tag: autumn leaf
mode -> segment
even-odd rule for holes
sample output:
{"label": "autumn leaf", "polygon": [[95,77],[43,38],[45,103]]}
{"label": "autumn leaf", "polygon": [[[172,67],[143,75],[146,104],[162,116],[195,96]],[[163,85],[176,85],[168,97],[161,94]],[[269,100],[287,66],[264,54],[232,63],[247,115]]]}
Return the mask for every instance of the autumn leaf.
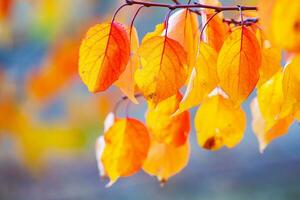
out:
{"label": "autumn leaf", "polygon": [[168,37],[169,37],[179,42],[187,53],[187,57],[189,68],[189,75],[191,71],[195,64],[197,54],[199,38],[199,33],[198,26],[199,26],[197,14],[191,12],[190,10],[186,9],[181,9],[176,12],[170,17],[169,22],[168,33]]}
{"label": "autumn leaf", "polygon": [[177,147],[157,142],[154,140],[152,140],[149,152],[146,160],[143,166],[143,170],[147,173],[153,176],[156,176],[157,178],[162,184],[166,182],[170,177],[175,175],[181,171],[187,164],[189,160],[190,152],[190,144],[188,140],[184,145]]}
{"label": "autumn leaf", "polygon": [[300,55],[296,55],[287,65],[284,69],[283,76],[282,89],[283,87],[283,95],[285,99],[285,101],[283,107],[283,111],[282,115],[285,116],[290,114],[294,114],[296,111],[300,110],[300,67],[299,69],[300,63]]}
{"label": "autumn leaf", "polygon": [[259,69],[259,72],[260,76],[259,81],[257,84],[258,88],[259,87],[268,80],[277,72],[282,69],[281,68],[281,56],[282,50],[277,47],[271,44],[264,32],[260,29],[257,29],[256,33],[261,50],[262,55],[261,60],[261,65]]}
{"label": "autumn leaf", "polygon": [[179,89],[183,86],[187,78],[188,69],[187,64],[187,59],[186,54],[183,48],[179,43],[174,40],[167,37],[160,36],[156,36],[149,39],[142,43],[139,49],[139,53],[141,61],[142,67],[136,71],[135,76],[135,80],[137,85],[147,100],[151,101],[156,104],[163,100],[176,94]]}
{"label": "autumn leaf", "polygon": [[135,87],[136,85],[134,79],[134,74],[137,69],[139,66],[139,58],[137,53],[139,45],[139,41],[137,32],[134,26],[130,32],[130,29],[127,29],[129,36],[131,32],[131,40],[130,44],[131,52],[130,58],[125,70],[120,76],[118,80],[115,83],[116,86],[120,88],[120,89],[133,103],[137,104],[138,102],[136,98],[135,97]]}
{"label": "autumn leaf", "polygon": [[195,117],[195,122],[194,120],[197,135],[198,143],[203,148],[210,150],[217,150],[226,145],[228,148],[232,148],[238,144],[242,140],[244,133],[246,125],[246,116],[243,110],[239,106],[238,108],[228,99],[224,98],[221,94],[216,94],[218,95],[211,96],[206,99],[198,110]]}
{"label": "autumn leaf", "polygon": [[152,32],[147,33],[144,37],[142,41],[142,43],[145,43],[147,40],[152,38],[156,36],[163,36],[163,33],[165,29],[165,23],[159,23],[161,24],[157,24],[154,31]]}
{"label": "autumn leaf", "polygon": [[260,107],[257,98],[256,98],[252,100],[250,107],[251,107],[252,119],[252,128],[257,138],[258,139],[260,152],[263,153],[263,152],[269,143],[273,140],[287,133],[289,128],[293,121],[293,116],[288,116],[284,118],[280,118],[276,119],[274,123],[270,126],[268,128],[266,120],[262,114],[260,110]]}
{"label": "autumn leaf", "polygon": [[218,55],[216,51],[211,47],[203,42],[200,42],[200,48],[199,53],[195,67],[192,73],[186,90],[183,98],[180,103],[179,110],[176,112],[178,113],[182,112],[200,104],[204,97],[210,93],[217,86],[219,82],[217,72],[217,61]]}
{"label": "autumn leaf", "polygon": [[176,146],[179,146],[185,144],[189,134],[190,128],[190,121],[189,112],[187,111],[175,116],[172,115],[178,108],[180,102],[182,98],[181,94],[177,92],[177,94],[159,103],[155,106],[149,106],[149,109],[146,115],[146,123],[152,137],[158,142]]}
{"label": "autumn leaf", "polygon": [[83,40],[80,48],[79,69],[79,73],[82,80],[86,85],[90,92],[97,92],[106,90],[110,86],[117,80],[121,74],[125,69],[130,57],[130,45],[129,38],[128,34],[125,29],[122,25],[116,22],[112,22],[111,24],[98,24],[93,27],[89,29],[84,40]]}
{"label": "autumn leaf", "polygon": [[252,30],[246,27],[241,27],[234,30],[231,34],[225,41],[219,54],[217,65],[218,75],[220,80],[220,84],[221,88],[225,91],[233,102],[238,105],[240,104],[248,97],[255,87],[259,79],[259,69],[261,65],[261,51],[258,42],[254,33]]}
{"label": "autumn leaf", "polygon": [[150,143],[149,134],[147,129],[142,123],[135,119],[129,118],[124,119],[117,119],[111,128],[106,132],[104,136],[105,142],[105,146],[104,151],[102,157],[102,161],[105,171],[110,179],[110,183],[107,185],[110,186],[120,177],[129,176],[135,173],[140,170],[147,156],[148,151]]}
{"label": "autumn leaf", "polygon": [[271,15],[271,29],[270,31],[272,40],[281,47],[289,51],[298,52],[300,51],[300,16],[299,14],[300,10],[300,6],[299,1],[295,0],[286,1],[286,0],[275,0],[274,2],[272,15],[270,12],[269,15],[269,19]]}
{"label": "autumn leaf", "polygon": [[283,107],[282,107],[285,100],[283,93],[282,87],[283,75],[282,71],[279,71],[268,81],[261,86],[257,91],[257,95],[260,111],[265,120],[266,125],[267,129],[268,129],[273,126],[276,120],[280,117]]}

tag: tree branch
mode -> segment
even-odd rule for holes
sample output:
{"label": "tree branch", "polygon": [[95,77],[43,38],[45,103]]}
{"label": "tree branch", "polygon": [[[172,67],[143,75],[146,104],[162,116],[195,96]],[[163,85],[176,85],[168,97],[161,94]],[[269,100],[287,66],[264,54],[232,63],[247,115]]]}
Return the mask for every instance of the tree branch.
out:
{"label": "tree branch", "polygon": [[137,0],[126,0],[126,3],[129,5],[143,5],[146,7],[161,7],[168,8],[172,10],[180,8],[189,8],[187,9],[196,8],[202,8],[215,10],[216,12],[229,11],[238,11],[253,10],[257,10],[257,7],[253,6],[214,6],[197,3],[191,4],[178,4],[176,0],[174,4],[159,3],[153,2],[145,2]]}

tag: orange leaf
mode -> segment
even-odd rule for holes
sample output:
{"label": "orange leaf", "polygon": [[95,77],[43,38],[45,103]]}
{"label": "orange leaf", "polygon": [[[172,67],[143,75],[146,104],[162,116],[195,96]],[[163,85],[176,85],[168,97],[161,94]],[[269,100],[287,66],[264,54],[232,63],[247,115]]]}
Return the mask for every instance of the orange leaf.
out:
{"label": "orange leaf", "polygon": [[105,140],[105,146],[104,151],[102,157],[102,161],[105,171],[110,178],[110,182],[107,186],[111,186],[119,177],[124,176],[129,176],[135,173],[140,170],[147,156],[148,151],[150,143],[149,134],[147,128],[140,122],[135,119],[127,118],[125,119],[117,119],[112,127],[106,132],[104,136]]}
{"label": "orange leaf", "polygon": [[259,142],[260,153],[261,152],[262,154],[264,150],[271,141],[287,133],[289,128],[293,121],[293,116],[288,116],[284,118],[278,119],[276,119],[272,126],[268,127],[267,127],[266,123],[267,123],[260,110],[260,106],[256,97],[252,102],[250,108],[251,106],[252,120],[252,127],[255,134]]}
{"label": "orange leaf", "polygon": [[139,53],[141,60],[142,68],[137,70],[135,74],[135,80],[137,85],[145,97],[147,99],[151,101],[156,104],[163,100],[176,94],[180,87],[183,86],[187,78],[188,69],[187,64],[187,59],[186,54],[183,48],[179,43],[174,40],[167,37],[156,36],[143,42],[139,49]]}
{"label": "orange leaf", "polygon": [[180,93],[177,94],[165,100],[160,102],[155,108],[150,106],[146,116],[146,120],[147,126],[151,134],[156,141],[167,144],[171,144],[175,146],[179,146],[185,144],[190,130],[190,119],[189,114],[187,111],[175,116],[171,116],[178,108],[180,100],[181,102],[182,97]]}
{"label": "orange leaf", "polygon": [[217,60],[218,54],[213,48],[202,42],[200,44],[200,49],[195,68],[192,72],[184,97],[180,104],[179,109],[177,113],[187,110],[191,108],[200,104],[204,97],[210,93],[217,85],[219,81],[217,73]]}
{"label": "orange leaf", "polygon": [[219,95],[212,96],[205,100],[201,106],[198,110],[195,117],[195,126],[198,140],[198,144],[202,147],[209,150],[217,150],[226,145],[228,148],[232,148],[238,144],[243,138],[244,132],[246,125],[246,115],[240,107],[236,108],[234,104],[229,100],[224,98],[222,95],[218,94]]}
{"label": "orange leaf", "polygon": [[163,33],[165,29],[165,24],[163,23],[159,24],[157,24],[154,31],[152,32],[147,33],[144,37],[142,41],[142,43],[146,42],[147,40],[153,38],[151,37],[159,36],[163,36]]}
{"label": "orange leaf", "polygon": [[[130,45],[131,49],[131,53],[129,61],[124,72],[120,75],[119,79],[115,82],[115,85],[120,88],[120,89],[132,102],[137,104],[138,102],[136,98],[135,97],[135,87],[134,74],[137,69],[139,65],[139,58],[137,52],[139,45],[139,41],[137,32],[134,26],[131,32],[131,41]],[[128,29],[127,31],[129,35],[130,33],[130,29]]]}
{"label": "orange leaf", "polygon": [[197,14],[193,13],[187,9],[181,9],[176,12],[171,16],[169,20],[168,37],[169,37],[179,42],[187,53],[187,58],[189,67],[189,71],[190,73],[193,67],[194,67],[197,54],[199,33],[198,26],[199,26]]}
{"label": "orange leaf", "polygon": [[154,140],[152,140],[150,149],[146,160],[143,166],[143,170],[147,173],[153,176],[156,176],[161,183],[165,183],[168,179],[181,171],[187,164],[189,160],[190,152],[190,144],[188,140],[183,146],[176,147],[172,145],[168,145],[163,143],[159,143]]}
{"label": "orange leaf", "polygon": [[111,24],[99,24],[89,29],[85,38],[82,42],[80,49],[79,68],[79,73],[81,78],[88,88],[90,92],[97,92],[106,90],[110,86],[118,79],[121,74],[125,69],[130,57],[130,44],[128,35],[124,27],[120,24],[116,22],[112,22]]}
{"label": "orange leaf", "polygon": [[252,30],[246,27],[241,27],[234,30],[227,38],[224,43],[219,55],[217,65],[218,73],[220,81],[220,85],[224,91],[228,94],[232,101],[237,104],[240,104],[248,97],[255,87],[258,81],[259,77],[259,68],[261,64],[261,51],[258,42],[254,33]]}
{"label": "orange leaf", "polygon": [[[219,52],[225,40],[229,33],[229,28],[227,24],[223,22],[223,17],[222,13],[219,14],[213,17],[207,25],[204,31],[204,41],[205,41],[218,52]],[[203,15],[204,19],[202,19],[202,23],[206,23],[205,19],[209,19],[213,14],[206,14],[208,15]]]}

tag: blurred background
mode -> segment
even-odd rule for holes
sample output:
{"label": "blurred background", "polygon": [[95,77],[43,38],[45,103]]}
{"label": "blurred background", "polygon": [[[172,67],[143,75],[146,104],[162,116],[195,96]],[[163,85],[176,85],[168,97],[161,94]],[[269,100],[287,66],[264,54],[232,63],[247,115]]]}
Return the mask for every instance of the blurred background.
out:
{"label": "blurred background", "polygon": [[[82,39],[88,28],[94,24],[110,20],[114,11],[124,2],[120,0],[0,0],[0,200],[33,200],[122,199],[170,199],[174,200],[195,199],[300,199],[300,125],[295,123],[290,129],[288,134],[274,141],[266,150],[264,154],[259,153],[257,141],[251,129],[251,118],[249,108],[250,100],[243,105],[247,113],[248,122],[245,136],[241,144],[231,150],[224,149],[217,152],[209,152],[199,148],[196,143],[194,129],[191,134],[192,151],[189,164],[181,173],[174,177],[162,188],[154,177],[150,177],[142,172],[129,178],[121,179],[111,188],[105,189],[106,180],[100,180],[94,150],[96,138],[102,133],[103,120],[122,95],[119,90],[113,87],[108,92],[97,94],[90,94],[80,80],[77,73],[78,51]],[[155,25],[163,21],[167,10],[150,8],[143,10],[135,23],[140,36],[154,29]],[[134,8],[126,8],[118,16],[118,20],[128,24],[131,20]],[[131,115],[143,119],[145,104],[141,101],[141,105],[131,108]],[[224,5],[235,4],[255,5],[255,1],[224,1]],[[194,109],[190,115],[196,114]]]}

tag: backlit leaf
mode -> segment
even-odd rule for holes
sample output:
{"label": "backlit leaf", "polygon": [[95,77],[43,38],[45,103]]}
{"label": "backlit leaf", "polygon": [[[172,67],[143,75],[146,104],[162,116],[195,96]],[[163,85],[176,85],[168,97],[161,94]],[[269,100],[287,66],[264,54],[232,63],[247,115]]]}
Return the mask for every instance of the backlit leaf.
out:
{"label": "backlit leaf", "polygon": [[146,120],[147,126],[153,138],[157,141],[162,143],[169,144],[176,146],[179,146],[185,144],[190,130],[190,119],[188,111],[187,111],[175,116],[171,115],[178,109],[179,103],[181,101],[182,97],[180,93],[177,94],[159,103],[155,106],[150,106],[148,111],[146,115]]}
{"label": "backlit leaf", "polygon": [[197,135],[198,143],[201,147],[210,150],[217,150],[226,145],[228,148],[232,148],[238,144],[239,144],[243,137],[246,125],[246,116],[243,110],[239,107],[237,108],[230,100],[226,99],[221,95],[217,94],[206,99],[198,110],[195,117],[195,126]]}
{"label": "backlit leaf", "polygon": [[288,63],[284,70],[283,79],[283,94],[285,98],[285,103],[283,106],[283,111],[286,112],[281,114],[285,116],[289,114],[293,114],[294,113],[300,109],[300,59],[300,55],[295,55],[297,56],[293,57],[290,63]]}
{"label": "backlit leaf", "polygon": [[104,166],[106,172],[110,179],[109,187],[120,177],[129,176],[135,173],[140,170],[147,156],[148,151],[150,143],[149,134],[147,128],[140,122],[135,119],[129,118],[124,119],[117,119],[112,127],[106,132],[104,136],[105,140],[105,148],[102,157],[102,162]]}
{"label": "backlit leaf", "polygon": [[[115,85],[120,88],[120,89],[132,102],[137,103],[139,103],[138,102],[135,97],[135,87],[136,85],[134,79],[134,74],[137,69],[139,65],[139,58],[137,53],[139,45],[139,41],[137,32],[135,28],[133,28],[131,32],[131,44],[130,42],[131,53],[129,61],[124,72],[120,75],[119,79],[115,82]],[[128,29],[127,31],[129,35],[130,34],[130,30]]]}
{"label": "backlit leaf", "polygon": [[187,78],[188,69],[187,64],[187,59],[186,54],[183,48],[179,43],[174,40],[167,37],[156,36],[143,42],[139,49],[139,53],[141,60],[142,68],[138,69],[135,74],[135,79],[136,83],[140,90],[146,98],[156,104],[163,100],[176,94],[179,89],[183,86]]}
{"label": "backlit leaf", "polygon": [[199,33],[198,26],[199,26],[197,14],[193,13],[187,9],[181,9],[176,12],[170,17],[169,22],[168,33],[168,37],[169,37],[179,42],[187,53],[187,58],[189,67],[189,71],[190,73],[193,67],[194,67],[197,54]]}
{"label": "backlit leaf", "polygon": [[260,152],[263,153],[264,150],[271,141],[287,133],[289,128],[293,121],[293,116],[288,116],[284,118],[278,119],[275,120],[272,126],[267,127],[266,122],[267,124],[266,119],[265,119],[260,111],[260,107],[257,98],[255,98],[254,100],[253,98],[251,105],[250,104],[252,116],[252,128],[257,138],[258,139]]}
{"label": "backlit leaf", "polygon": [[217,86],[219,82],[217,72],[217,60],[218,54],[213,48],[202,42],[200,44],[200,49],[195,68],[191,76],[185,93],[182,101],[181,101],[178,113],[191,108],[200,104],[204,97],[210,93]]}
{"label": "backlit leaf", "polygon": [[270,16],[272,21],[271,24],[271,36],[274,42],[284,49],[291,51],[295,51],[300,52],[300,14],[299,16],[300,10],[300,5],[298,0],[292,0],[288,1],[284,0],[275,0],[272,15],[268,15]]}
{"label": "backlit leaf", "polygon": [[170,177],[175,175],[181,171],[187,164],[189,160],[190,152],[190,144],[188,140],[183,146],[176,147],[172,145],[168,145],[163,143],[159,143],[154,140],[152,140],[150,149],[146,160],[143,166],[143,170],[147,173],[153,176],[156,176],[161,183],[166,182]]}
{"label": "backlit leaf", "polygon": [[258,29],[257,30],[257,35],[258,41],[260,45],[262,54],[261,65],[259,69],[260,79],[259,77],[258,87],[260,86],[268,80],[277,72],[281,69],[281,49],[278,48],[272,45],[270,41],[266,38],[266,36],[262,30]]}
{"label": "backlit leaf", "polygon": [[129,37],[124,27],[120,24],[116,22],[112,22],[111,24],[99,24],[89,29],[85,38],[82,42],[80,49],[79,68],[79,73],[82,80],[86,85],[90,92],[97,92],[106,90],[110,86],[118,79],[121,74],[125,69],[130,57]]}
{"label": "backlit leaf", "polygon": [[231,34],[225,41],[219,54],[217,66],[218,74],[220,81],[220,85],[223,90],[228,94],[230,98],[234,103],[238,105],[244,101],[248,97],[255,87],[258,81],[259,77],[259,69],[261,65],[261,51],[258,42],[254,33],[252,30],[246,27],[241,27],[234,30]]}

